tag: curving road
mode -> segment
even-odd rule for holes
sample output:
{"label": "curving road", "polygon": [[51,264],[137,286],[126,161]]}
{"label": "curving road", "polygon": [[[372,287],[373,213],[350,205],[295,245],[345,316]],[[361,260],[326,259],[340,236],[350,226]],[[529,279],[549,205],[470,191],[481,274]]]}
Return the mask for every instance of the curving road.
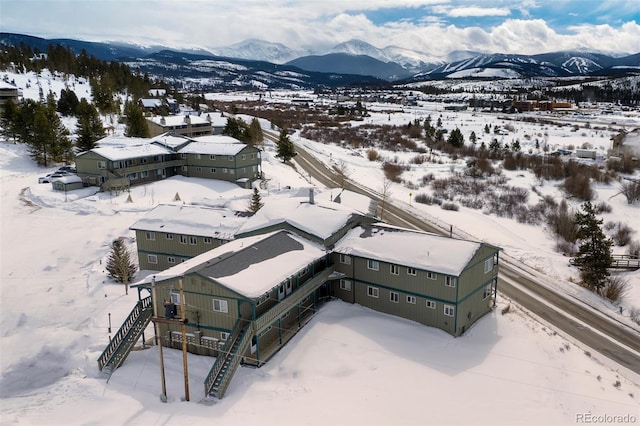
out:
{"label": "curving road", "polygon": [[[550,324],[578,341],[635,373],[640,375],[640,333],[627,325],[604,316],[578,299],[573,299],[554,291],[538,282],[542,277],[533,275],[518,264],[507,261],[503,256],[500,266],[498,291]],[[339,187],[335,172],[328,169],[325,165],[303,148],[296,145],[297,156],[295,160],[305,172],[327,187]],[[387,201],[385,208],[385,221],[392,224],[439,234],[446,234],[442,230]],[[381,194],[348,180],[345,185],[346,189],[369,196],[381,203],[382,199]],[[271,134],[265,134],[270,139],[275,139]]]}

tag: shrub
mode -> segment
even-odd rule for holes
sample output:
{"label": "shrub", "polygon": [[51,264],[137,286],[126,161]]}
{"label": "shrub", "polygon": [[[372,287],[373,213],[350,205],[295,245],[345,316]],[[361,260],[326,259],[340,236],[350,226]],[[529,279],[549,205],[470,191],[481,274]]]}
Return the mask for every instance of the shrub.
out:
{"label": "shrub", "polygon": [[441,205],[443,201],[439,199],[426,194],[417,194],[414,198],[416,202],[423,204],[430,205],[436,204],[437,205]]}
{"label": "shrub", "polygon": [[622,301],[625,297],[628,291],[628,280],[619,274],[615,276],[609,276],[606,281],[604,286],[598,289],[598,293],[602,296],[608,299],[613,302],[618,302]]}
{"label": "shrub", "polygon": [[610,205],[603,201],[604,202],[601,202],[595,206],[595,210],[597,214],[607,213],[611,213],[612,209],[611,205]]}
{"label": "shrub", "polygon": [[629,245],[627,249],[627,253],[635,258],[640,258],[640,241],[634,241],[629,243]]}
{"label": "shrub", "polygon": [[[620,246],[624,246],[631,242],[631,236],[635,231],[627,225],[621,222],[616,222],[618,223],[614,223],[612,227],[607,226],[613,230],[612,236],[611,237],[616,245]],[[607,222],[608,225],[613,222]]]}
{"label": "shrub", "polygon": [[378,151],[372,148],[367,151],[367,157],[369,161],[374,161],[378,160],[379,156]]}
{"label": "shrub", "polygon": [[583,201],[592,201],[594,194],[590,182],[590,178],[587,176],[581,174],[577,174],[566,177],[564,182],[562,186],[567,194],[571,196],[579,199]]}
{"label": "shrub", "polygon": [[576,247],[574,243],[566,242],[563,238],[559,238],[556,243],[556,250],[566,256],[572,256],[574,255],[576,251]]}
{"label": "shrub", "polygon": [[457,204],[449,202],[446,202],[441,205],[441,207],[442,209],[452,211],[459,211],[459,207]]}
{"label": "shrub", "polygon": [[629,314],[632,321],[640,325],[640,308],[634,307],[633,307],[629,310]]}
{"label": "shrub", "polygon": [[566,201],[563,200],[557,210],[549,214],[547,218],[548,224],[555,235],[563,239],[568,242],[573,243],[577,240],[576,232],[577,234],[577,228],[575,220],[575,213],[567,207]]}
{"label": "shrub", "polygon": [[400,177],[404,171],[404,167],[400,164],[390,163],[392,162],[385,161],[382,166],[384,173],[386,178],[394,182],[398,183],[402,182]]}

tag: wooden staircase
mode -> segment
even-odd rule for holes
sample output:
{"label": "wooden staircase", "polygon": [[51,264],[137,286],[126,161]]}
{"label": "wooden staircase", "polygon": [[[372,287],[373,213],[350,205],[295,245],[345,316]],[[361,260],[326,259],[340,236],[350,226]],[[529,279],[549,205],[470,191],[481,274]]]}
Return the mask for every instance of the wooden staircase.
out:
{"label": "wooden staircase", "polygon": [[98,365],[101,372],[110,374],[124,362],[127,357],[147,326],[150,322],[153,312],[151,296],[150,296],[139,301],[131,312],[118,331],[111,340],[109,344],[98,359]]}
{"label": "wooden staircase", "polygon": [[205,380],[205,394],[211,396],[221,399],[224,395],[229,384],[242,359],[242,355],[248,349],[252,333],[250,333],[252,322],[239,320],[236,324],[230,337],[218,356],[215,362]]}

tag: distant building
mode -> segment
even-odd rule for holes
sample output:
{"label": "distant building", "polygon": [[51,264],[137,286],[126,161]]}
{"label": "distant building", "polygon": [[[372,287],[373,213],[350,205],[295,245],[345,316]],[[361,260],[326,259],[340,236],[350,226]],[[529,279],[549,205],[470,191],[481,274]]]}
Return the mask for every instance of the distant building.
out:
{"label": "distant building", "polygon": [[22,96],[21,92],[16,86],[8,82],[0,81],[0,108],[2,108],[7,101],[10,100],[15,103],[19,103]]}
{"label": "distant building", "polygon": [[223,180],[237,183],[244,187],[249,187],[251,182],[259,178],[262,172],[260,149],[244,144],[232,138],[224,136],[217,136],[222,143],[201,142],[186,137],[170,135],[162,135],[151,139],[137,138],[107,137],[97,142],[98,148],[78,154],[75,161],[78,175],[89,185],[100,186],[102,190],[122,190],[132,186],[160,180],[177,175]]}

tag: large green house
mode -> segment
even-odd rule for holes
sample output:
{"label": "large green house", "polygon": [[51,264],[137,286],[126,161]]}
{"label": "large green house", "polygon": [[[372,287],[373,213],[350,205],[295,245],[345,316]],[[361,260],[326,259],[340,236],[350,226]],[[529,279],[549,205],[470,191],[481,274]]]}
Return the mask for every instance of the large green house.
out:
{"label": "large green house", "polygon": [[329,202],[311,193],[307,199],[291,197],[291,201],[275,200],[282,212],[264,207],[251,219],[241,225],[233,240],[151,276],[133,286],[139,290],[139,301],[98,361],[101,370],[112,371],[122,363],[149,323],[154,320],[159,331],[158,339],[163,346],[179,348],[184,344],[190,352],[217,357],[205,381],[204,394],[222,398],[239,364],[261,366],[303,327],[324,302],[337,298],[444,330],[453,336],[460,336],[494,306],[497,287],[499,248],[489,244],[444,237],[372,222],[372,218],[354,215],[336,203],[332,195]]}
{"label": "large green house", "polygon": [[249,187],[252,181],[258,179],[262,173],[260,149],[244,144],[231,137],[221,135],[207,137],[206,142],[178,135],[165,134],[151,139],[143,138],[107,137],[97,142],[98,147],[76,155],[76,171],[86,184],[100,186],[102,190],[122,190],[131,186],[149,183],[177,175],[222,180],[235,182],[244,187]]}

